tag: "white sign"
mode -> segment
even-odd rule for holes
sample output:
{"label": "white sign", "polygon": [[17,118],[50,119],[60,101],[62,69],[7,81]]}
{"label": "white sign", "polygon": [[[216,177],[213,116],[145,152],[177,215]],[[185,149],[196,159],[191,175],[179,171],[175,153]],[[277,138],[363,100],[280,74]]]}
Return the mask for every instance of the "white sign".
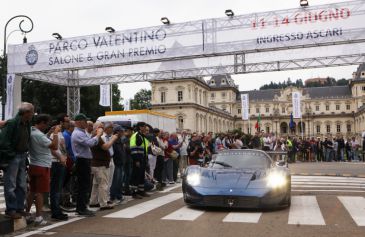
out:
{"label": "white sign", "polygon": [[14,97],[13,92],[14,94],[14,88],[15,74],[8,74],[7,77],[7,85],[6,96],[7,96],[5,108],[5,119],[7,120],[12,118],[13,117],[14,101]]}
{"label": "white sign", "polygon": [[241,94],[241,102],[242,112],[241,110],[242,115],[242,119],[245,120],[249,120],[249,95],[247,94]]}
{"label": "white sign", "polygon": [[130,99],[124,99],[124,103],[123,108],[124,106],[124,111],[126,111],[130,110]]}
{"label": "white sign", "polygon": [[110,90],[111,88],[109,84],[107,85],[100,85],[100,97],[99,104],[102,106],[110,106],[111,104]]}
{"label": "white sign", "polygon": [[293,92],[292,95],[293,114],[293,118],[300,118],[302,117],[301,110],[301,93],[299,92]]}
{"label": "white sign", "polygon": [[[317,6],[250,14],[189,22],[107,33],[40,42],[17,45],[8,45],[8,72],[13,73],[40,72],[38,71],[83,68],[90,68],[131,64],[146,63],[152,60],[160,61],[179,57],[204,56],[212,56],[236,52],[244,53],[256,52],[264,49],[284,49],[297,46],[317,46],[321,44],[334,44],[345,43],[349,41],[360,41],[365,39],[365,1],[356,0]],[[179,60],[171,65],[178,64]]]}

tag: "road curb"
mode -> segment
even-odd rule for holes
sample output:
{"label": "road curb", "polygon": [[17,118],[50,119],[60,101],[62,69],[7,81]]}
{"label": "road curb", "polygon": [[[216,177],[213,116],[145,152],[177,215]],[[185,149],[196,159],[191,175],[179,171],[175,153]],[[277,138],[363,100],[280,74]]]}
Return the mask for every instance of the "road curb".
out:
{"label": "road curb", "polygon": [[351,174],[330,173],[291,173],[292,177],[293,175],[298,176],[322,176],[339,177],[350,177],[365,178],[365,174],[361,174],[357,175]]}

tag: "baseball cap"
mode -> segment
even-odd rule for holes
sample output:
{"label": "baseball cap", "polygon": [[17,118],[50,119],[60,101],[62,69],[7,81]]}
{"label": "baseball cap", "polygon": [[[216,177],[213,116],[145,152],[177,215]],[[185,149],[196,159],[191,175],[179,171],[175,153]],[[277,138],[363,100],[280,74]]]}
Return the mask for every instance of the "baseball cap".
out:
{"label": "baseball cap", "polygon": [[138,122],[136,125],[136,127],[142,127],[146,126],[146,123],[144,122]]}
{"label": "baseball cap", "polygon": [[89,120],[88,116],[87,118],[85,114],[81,113],[80,113],[78,114],[74,117],[75,122],[76,121],[87,120]]}
{"label": "baseball cap", "polygon": [[117,125],[113,128],[113,132],[117,132],[124,131],[126,130],[122,127],[123,126]]}

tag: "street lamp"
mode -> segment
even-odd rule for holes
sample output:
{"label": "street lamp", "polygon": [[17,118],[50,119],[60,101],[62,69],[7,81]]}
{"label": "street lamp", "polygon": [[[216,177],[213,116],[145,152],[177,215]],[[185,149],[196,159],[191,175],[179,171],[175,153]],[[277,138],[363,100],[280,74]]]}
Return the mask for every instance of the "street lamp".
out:
{"label": "street lamp", "polygon": [[225,10],[225,14],[229,17],[233,17],[234,16],[234,12],[230,9],[226,9],[228,10]]}
{"label": "street lamp", "polygon": [[309,4],[308,0],[300,0],[300,5],[301,7],[305,7],[309,6]]}
{"label": "street lamp", "polygon": [[[24,15],[18,15],[9,19],[5,25],[4,30],[4,37],[3,56],[4,64],[2,68],[4,75],[4,77],[2,79],[2,94],[1,92],[2,100],[2,120],[5,120],[5,114],[6,94],[6,71],[5,66],[6,58],[7,34],[7,27],[10,22],[15,19],[19,18],[23,18],[19,23],[19,30],[23,33],[25,34],[31,32],[33,29],[33,21],[28,16]],[[25,20],[30,20],[28,21],[32,24],[31,25],[30,29],[26,30],[22,28],[22,25]],[[28,42],[27,41],[26,37],[24,35],[23,42],[24,43]]]}
{"label": "street lamp", "polygon": [[170,24],[170,20],[166,17],[162,17],[161,20],[162,23],[166,25],[169,25]]}
{"label": "street lamp", "polygon": [[62,36],[58,33],[53,33],[52,36],[58,40],[62,40]]}

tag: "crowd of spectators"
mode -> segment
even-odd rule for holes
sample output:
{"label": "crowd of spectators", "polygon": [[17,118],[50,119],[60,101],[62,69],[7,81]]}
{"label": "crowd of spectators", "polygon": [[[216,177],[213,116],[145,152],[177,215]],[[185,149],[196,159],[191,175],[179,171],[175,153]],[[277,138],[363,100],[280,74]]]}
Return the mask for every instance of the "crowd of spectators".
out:
{"label": "crowd of spectators", "polygon": [[[226,149],[261,149],[273,153],[275,157],[285,154],[288,158],[288,162],[305,161],[309,162],[320,161],[352,161],[361,159],[359,142],[353,137],[345,140],[342,136],[321,138],[279,137],[271,133],[256,132],[253,136],[240,133],[223,133],[215,135],[211,133],[168,132],[151,126],[144,122],[140,122],[134,127],[125,127],[109,122],[92,122],[83,113],[71,118],[65,114],[61,114],[53,121],[50,115],[42,114],[34,116],[34,106],[23,102],[16,117],[1,123],[0,144],[0,166],[5,169],[4,186],[7,215],[14,219],[24,216],[38,225],[48,223],[43,216],[44,205],[50,203],[51,219],[67,220],[68,216],[65,212],[73,208],[79,215],[92,216],[96,213],[89,208],[98,208],[102,211],[111,209],[124,202],[126,195],[138,199],[150,196],[148,192],[155,189],[161,191],[167,186],[180,182],[180,178],[188,165],[205,165],[213,158],[213,154]],[[34,203],[36,208],[35,218],[31,216],[30,210]]]}

